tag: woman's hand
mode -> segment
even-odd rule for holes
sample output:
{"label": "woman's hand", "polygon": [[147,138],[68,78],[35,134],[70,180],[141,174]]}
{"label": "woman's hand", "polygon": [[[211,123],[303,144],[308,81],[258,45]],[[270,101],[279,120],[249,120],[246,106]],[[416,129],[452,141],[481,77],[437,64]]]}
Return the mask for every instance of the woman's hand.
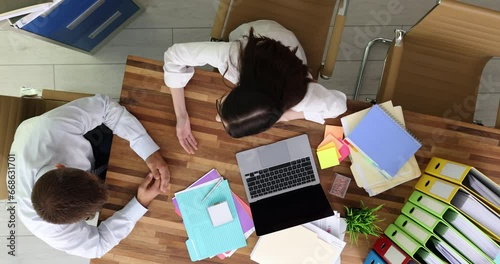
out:
{"label": "woman's hand", "polygon": [[190,154],[194,154],[195,150],[197,150],[197,142],[192,133],[189,118],[187,115],[182,117],[177,117],[177,122],[176,127],[177,135],[179,142],[186,152]]}

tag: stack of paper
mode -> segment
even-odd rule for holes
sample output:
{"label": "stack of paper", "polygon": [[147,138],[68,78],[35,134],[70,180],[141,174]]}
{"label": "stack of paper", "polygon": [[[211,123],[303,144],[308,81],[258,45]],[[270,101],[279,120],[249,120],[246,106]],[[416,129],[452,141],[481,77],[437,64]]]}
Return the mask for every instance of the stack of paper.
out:
{"label": "stack of paper", "polygon": [[[360,152],[356,151],[350,146],[351,150],[349,155],[352,163],[351,170],[358,187],[363,187],[371,197],[373,196],[420,176],[421,172],[414,155],[412,155],[397,172],[393,177],[387,177],[373,162]],[[349,137],[352,132],[364,118],[371,108],[370,109],[366,109],[341,118],[342,124],[346,137]],[[393,107],[391,100],[380,105],[382,107],[392,115],[400,124],[404,126],[404,119],[402,110],[400,106]],[[384,142],[387,144],[395,144],[395,142]]]}
{"label": "stack of paper", "polygon": [[251,259],[261,264],[298,263],[322,263],[329,264],[340,263],[340,255],[346,243],[343,240],[346,224],[342,220],[337,213],[336,215],[323,219],[302,225],[293,227],[266,235],[260,237],[251,254]]}
{"label": "stack of paper", "polygon": [[349,148],[342,138],[344,133],[342,127],[336,126],[326,125],[324,135],[324,139],[317,148],[317,154],[321,169],[323,169],[338,165],[349,155]]}
{"label": "stack of paper", "polygon": [[[227,181],[223,181],[207,199],[206,201],[200,202],[204,197],[221,177],[219,173],[213,169],[206,174],[183,191],[176,193],[172,201],[175,207],[176,213],[182,217],[188,233],[189,239],[186,243],[190,256],[193,261],[216,255],[221,259],[231,256],[238,248],[246,245],[245,238],[248,238],[255,230],[249,206],[243,202],[240,198],[230,191]],[[212,226],[206,210],[209,205],[224,201],[228,202],[231,212],[233,218],[233,222],[216,227]],[[185,196],[188,196],[187,201],[187,207]],[[193,190],[198,192],[193,194]],[[186,215],[189,217],[187,220]]]}

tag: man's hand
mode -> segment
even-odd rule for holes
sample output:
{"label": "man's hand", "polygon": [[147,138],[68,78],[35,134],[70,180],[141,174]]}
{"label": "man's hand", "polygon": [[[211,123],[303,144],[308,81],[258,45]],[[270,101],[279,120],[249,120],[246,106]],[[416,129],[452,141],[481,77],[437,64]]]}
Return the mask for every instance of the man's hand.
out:
{"label": "man's hand", "polygon": [[160,180],[155,180],[153,177],[152,173],[149,173],[140,185],[137,192],[137,199],[140,204],[144,207],[147,208],[151,202],[157,195],[161,193],[160,186]]}
{"label": "man's hand", "polygon": [[168,167],[165,161],[158,150],[152,154],[146,159],[146,163],[150,170],[152,175],[155,180],[160,186],[161,193],[162,192],[166,192],[170,179],[170,173],[168,169]]}
{"label": "man's hand", "polygon": [[179,142],[186,152],[190,154],[194,154],[197,149],[197,143],[192,133],[189,118],[187,115],[182,117],[177,117],[177,122],[176,127],[177,135]]}

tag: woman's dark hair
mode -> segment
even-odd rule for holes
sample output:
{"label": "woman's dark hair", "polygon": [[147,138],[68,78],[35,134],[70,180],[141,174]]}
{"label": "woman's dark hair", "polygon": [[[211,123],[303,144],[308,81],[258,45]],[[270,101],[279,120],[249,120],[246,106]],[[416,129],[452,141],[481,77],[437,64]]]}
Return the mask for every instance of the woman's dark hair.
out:
{"label": "woman's dark hair", "polygon": [[312,81],[308,76],[308,68],[295,54],[297,47],[291,50],[280,42],[266,37],[255,36],[251,27],[245,48],[240,42],[240,58],[238,63],[240,75],[238,84],[228,95],[223,102],[219,114],[225,125],[226,130],[231,136],[236,138],[256,134],[266,130],[276,123],[284,112],[300,102],[306,94],[308,83]]}

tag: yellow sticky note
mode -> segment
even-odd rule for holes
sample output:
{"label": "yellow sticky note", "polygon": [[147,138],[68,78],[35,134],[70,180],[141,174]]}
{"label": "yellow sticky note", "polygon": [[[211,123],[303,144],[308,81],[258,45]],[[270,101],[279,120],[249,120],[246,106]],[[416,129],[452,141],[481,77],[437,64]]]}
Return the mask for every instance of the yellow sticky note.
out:
{"label": "yellow sticky note", "polygon": [[317,152],[327,149],[336,147],[335,146],[335,143],[334,142],[330,142],[326,144],[318,148],[317,147]]}
{"label": "yellow sticky note", "polygon": [[320,164],[320,168],[323,169],[338,165],[339,165],[339,159],[337,154],[337,150],[334,146],[333,148],[328,148],[317,152],[318,159]]}
{"label": "yellow sticky note", "polygon": [[342,139],[343,137],[343,129],[341,126],[337,126],[327,125],[325,127],[324,138],[325,138],[330,134],[336,138],[338,139]]}

